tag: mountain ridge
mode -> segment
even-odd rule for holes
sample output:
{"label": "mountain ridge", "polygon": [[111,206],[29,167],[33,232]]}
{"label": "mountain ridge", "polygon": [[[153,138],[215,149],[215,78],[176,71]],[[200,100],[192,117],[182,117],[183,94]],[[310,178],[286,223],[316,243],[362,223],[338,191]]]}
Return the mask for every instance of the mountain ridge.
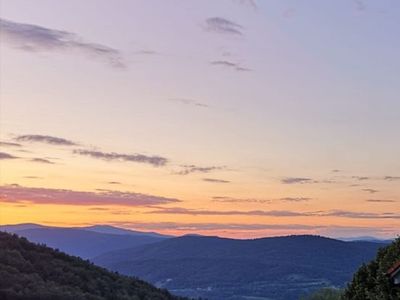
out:
{"label": "mountain ridge", "polygon": [[114,250],[127,248],[157,242],[168,238],[167,236],[157,235],[135,232],[131,234],[126,234],[104,233],[86,229],[81,227],[53,227],[34,224],[23,224],[19,225],[14,225],[0,226],[0,231],[4,231],[17,234],[24,237],[33,242],[44,244],[53,248],[59,249],[69,254],[78,256],[86,259],[94,257],[106,252]]}
{"label": "mountain ridge", "polygon": [[242,300],[254,297],[263,297],[282,300],[295,299],[318,288],[327,287],[341,287],[350,280],[353,273],[362,263],[371,260],[382,243],[357,241],[352,243],[324,237],[308,235],[288,236],[240,240],[226,238],[203,236],[183,236],[133,248],[113,251],[94,258],[93,262],[112,270],[125,274],[137,276],[155,284],[160,287],[165,287],[177,294],[186,296],[207,298],[211,300],[227,299],[231,300]]}

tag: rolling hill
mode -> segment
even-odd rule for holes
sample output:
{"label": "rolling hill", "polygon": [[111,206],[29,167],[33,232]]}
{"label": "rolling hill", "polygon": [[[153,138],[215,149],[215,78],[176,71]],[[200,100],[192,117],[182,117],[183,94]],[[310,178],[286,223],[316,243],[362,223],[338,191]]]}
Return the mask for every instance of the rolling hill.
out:
{"label": "rolling hill", "polygon": [[227,299],[231,300],[248,299],[296,299],[300,296],[318,288],[330,286],[342,286],[351,279],[352,275],[363,262],[367,262],[374,257],[379,247],[385,245],[374,242],[347,242],[316,236],[294,236],[267,238],[248,240],[238,240],[215,237],[193,236],[185,236],[138,247],[114,251],[97,257],[93,259],[94,263],[125,274],[137,276],[153,283],[160,287],[165,287],[177,294],[212,299]]}
{"label": "rolling hill", "polygon": [[46,300],[104,300],[108,299],[123,300],[178,300],[183,298],[174,296],[165,290],[158,289],[146,282],[107,271],[79,258],[70,256],[47,247],[33,244],[25,239],[0,231],[0,299],[19,300],[37,299]]}
{"label": "rolling hill", "polygon": [[110,226],[77,227],[73,228],[49,227],[36,224],[20,224],[18,225],[8,225],[0,226],[0,231],[14,233],[24,237],[33,242],[45,244],[50,247],[58,249],[72,255],[75,255],[85,259],[94,257],[110,251],[138,246],[161,241],[169,237],[158,234],[126,230]]}

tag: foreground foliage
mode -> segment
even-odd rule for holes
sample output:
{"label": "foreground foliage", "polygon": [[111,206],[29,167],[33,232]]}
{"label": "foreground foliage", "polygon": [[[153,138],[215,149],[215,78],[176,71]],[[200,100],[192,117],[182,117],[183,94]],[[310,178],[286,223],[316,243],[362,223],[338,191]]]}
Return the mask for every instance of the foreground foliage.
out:
{"label": "foreground foliage", "polygon": [[386,274],[389,268],[399,261],[400,261],[400,238],[397,238],[392,244],[379,250],[375,260],[372,261],[368,264],[364,264],[355,274],[352,281],[348,286],[345,292],[344,299],[349,300],[373,300],[377,299],[394,300],[400,300],[400,287],[396,287],[391,283]]}
{"label": "foreground foliage", "polygon": [[118,300],[174,300],[183,299],[171,295],[168,291],[158,289],[143,281],[107,271],[77,257],[73,257],[53,249],[28,242],[25,238],[21,238],[0,231],[0,299],[12,300],[17,299],[33,299],[48,300],[52,299],[97,300],[109,299]]}

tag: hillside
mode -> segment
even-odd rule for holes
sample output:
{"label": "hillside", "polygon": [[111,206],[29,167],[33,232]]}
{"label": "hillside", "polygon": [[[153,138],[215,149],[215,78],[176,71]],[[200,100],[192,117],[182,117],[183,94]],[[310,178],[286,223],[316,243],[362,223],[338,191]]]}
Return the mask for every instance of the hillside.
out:
{"label": "hillside", "polygon": [[33,242],[46,244],[47,246],[58,249],[72,255],[78,256],[82,258],[92,258],[107,252],[120,249],[129,248],[156,242],[166,239],[169,237],[150,233],[140,232],[121,229],[109,226],[78,227],[74,228],[48,227],[35,224],[21,224],[17,225],[0,226],[0,230],[17,234],[24,237]]}
{"label": "hillside", "polygon": [[363,262],[367,262],[374,257],[379,247],[383,245],[375,242],[346,242],[315,236],[295,236],[266,238],[250,240],[239,240],[214,237],[184,236],[184,237],[169,239],[161,242],[130,249],[114,251],[93,259],[95,263],[125,274],[134,275],[166,288],[178,294],[215,299],[296,299],[300,296],[318,288],[330,286],[343,286],[350,280],[352,275]]}
{"label": "hillside", "polygon": [[158,289],[143,281],[116,274],[94,265],[79,258],[70,256],[47,247],[36,245],[22,238],[0,231],[0,298],[12,300],[17,299],[23,300],[28,299],[55,300],[61,299],[70,300],[100,300],[104,299],[127,300],[177,300],[182,298],[173,296],[166,291]]}

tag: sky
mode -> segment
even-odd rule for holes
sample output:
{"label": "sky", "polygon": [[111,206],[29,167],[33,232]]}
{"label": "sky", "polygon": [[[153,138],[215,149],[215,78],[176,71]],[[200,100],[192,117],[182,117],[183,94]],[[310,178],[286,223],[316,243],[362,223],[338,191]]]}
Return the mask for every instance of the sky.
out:
{"label": "sky", "polygon": [[400,226],[400,75],[400,2],[396,0],[280,1],[232,0],[192,1],[178,0],[106,1],[0,0],[0,224],[37,223],[55,226],[82,226],[92,224],[107,224],[132,229],[178,235],[193,233],[240,238],[250,238],[294,234],[316,234],[334,237],[372,236],[384,238],[398,236]]}

